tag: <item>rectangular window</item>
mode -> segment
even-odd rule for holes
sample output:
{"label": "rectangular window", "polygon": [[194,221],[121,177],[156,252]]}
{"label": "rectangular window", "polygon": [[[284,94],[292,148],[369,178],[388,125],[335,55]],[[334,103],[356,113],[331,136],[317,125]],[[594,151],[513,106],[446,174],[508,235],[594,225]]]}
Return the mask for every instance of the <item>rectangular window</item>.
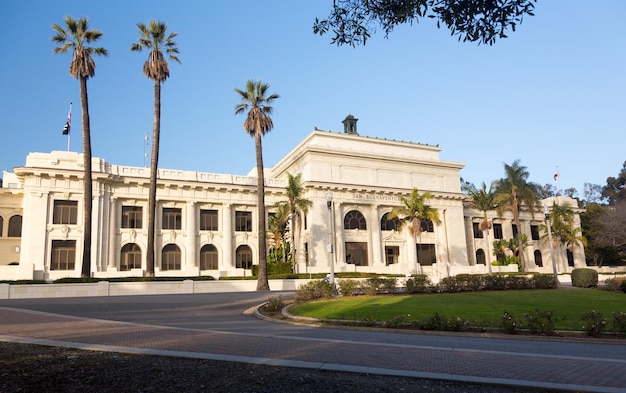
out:
{"label": "rectangular window", "polygon": [[242,232],[252,232],[252,212],[236,211],[235,218],[235,231]]}
{"label": "rectangular window", "polygon": [[386,265],[396,264],[398,263],[399,253],[399,246],[385,246],[385,253]]}
{"label": "rectangular window", "polygon": [[66,224],[73,225],[77,224],[78,201],[60,200],[55,200],[53,210],[53,224]]}
{"label": "rectangular window", "polygon": [[494,238],[497,239],[503,239],[502,226],[500,223],[493,223],[493,228]]}
{"label": "rectangular window", "polygon": [[517,238],[518,234],[518,229],[516,224],[512,224],[512,230],[513,238]]}
{"label": "rectangular window", "polygon": [[200,210],[200,230],[205,230],[218,231],[218,210]]}
{"label": "rectangular window", "polygon": [[536,225],[531,225],[531,234],[532,240],[540,240],[539,229],[540,228]]}
{"label": "rectangular window", "polygon": [[437,263],[435,249],[435,244],[417,244],[417,256],[419,264],[423,266],[430,266]]}
{"label": "rectangular window", "polygon": [[163,208],[162,221],[162,229],[178,230],[182,229],[182,212],[180,208]]}
{"label": "rectangular window", "polygon": [[138,229],[142,228],[142,207],[138,206],[122,206],[122,213],[121,228],[127,228]]}
{"label": "rectangular window", "polygon": [[368,266],[368,251],[366,242],[346,242],[345,245],[346,259],[346,263],[351,264],[358,266]]}
{"label": "rectangular window", "polygon": [[76,252],[76,240],[53,240],[52,243],[50,270],[74,270],[75,266]]}
{"label": "rectangular window", "polygon": [[473,234],[474,238],[483,238],[483,232],[479,227],[480,223],[478,223],[474,222],[473,224],[472,222],[473,230]]}

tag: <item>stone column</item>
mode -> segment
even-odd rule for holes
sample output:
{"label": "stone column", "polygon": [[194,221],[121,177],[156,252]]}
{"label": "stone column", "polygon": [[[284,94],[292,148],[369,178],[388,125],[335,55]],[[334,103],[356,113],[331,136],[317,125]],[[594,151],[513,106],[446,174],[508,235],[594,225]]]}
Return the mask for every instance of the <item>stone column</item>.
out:
{"label": "stone column", "polygon": [[196,222],[196,202],[188,202],[186,207],[187,207],[186,239],[186,246],[187,250],[186,261],[187,267],[198,267],[198,256],[199,254],[196,249],[197,245],[196,246],[197,234],[198,230]]}
{"label": "stone column", "polygon": [[233,232],[232,225],[233,221],[232,212],[232,205],[228,204],[224,204],[222,211],[222,219],[223,253],[223,257],[220,266],[221,268],[228,269],[234,267],[233,252]]}
{"label": "stone column", "polygon": [[341,202],[336,202],[336,200],[333,204],[333,227],[332,229],[334,232],[333,256],[335,265],[335,273],[339,271],[345,270],[345,249],[343,229],[343,208]]}
{"label": "stone column", "polygon": [[121,214],[121,208],[118,208],[117,198],[111,196],[109,204],[109,219],[108,244],[107,267],[107,271],[110,270],[114,271],[118,270],[117,257],[118,244],[117,237],[118,216]]}
{"label": "stone column", "polygon": [[371,205],[370,223],[369,228],[370,236],[369,236],[372,246],[372,265],[385,266],[385,262],[382,256],[382,246],[380,224],[379,216],[378,211],[378,204]]}

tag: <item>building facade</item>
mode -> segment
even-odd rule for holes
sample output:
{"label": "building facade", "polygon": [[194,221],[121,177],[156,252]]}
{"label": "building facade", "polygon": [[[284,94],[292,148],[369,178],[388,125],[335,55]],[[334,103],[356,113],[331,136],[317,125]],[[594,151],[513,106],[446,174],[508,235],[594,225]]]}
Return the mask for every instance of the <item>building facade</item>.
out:
{"label": "building facade", "polygon": [[[494,227],[487,239],[476,228],[483,214],[465,207],[460,178],[463,163],[440,160],[438,146],[359,136],[355,119],[349,115],[344,122],[344,133],[315,130],[273,167],[266,169],[266,206],[271,214],[274,203],[286,200],[287,174],[300,174],[305,198],[313,202],[296,239],[295,270],[300,273],[325,273],[333,263],[334,272],[370,272],[388,274],[426,273],[436,279],[447,275],[487,272],[488,244],[499,238],[510,238],[520,229],[532,239],[524,252],[532,270],[552,273],[550,249],[539,233],[544,217],[521,211],[521,228],[515,228],[510,214],[499,217],[493,212]],[[158,177],[155,254],[155,275],[160,276],[234,276],[251,275],[251,266],[258,263],[257,235],[256,178],[248,176],[159,169]],[[56,151],[50,153],[30,153],[24,165],[4,174],[4,184],[0,191],[0,279],[53,279],[81,276],[83,217],[82,154]],[[93,162],[92,275],[98,277],[142,276],[146,269],[149,168],[115,165],[94,157]],[[416,243],[406,230],[398,230],[396,221],[388,215],[413,188],[432,193],[428,204],[439,211],[441,223],[424,222],[422,233]],[[583,246],[570,250],[558,271],[585,264]],[[558,203],[569,203],[574,209],[579,224],[577,201],[563,198]]]}

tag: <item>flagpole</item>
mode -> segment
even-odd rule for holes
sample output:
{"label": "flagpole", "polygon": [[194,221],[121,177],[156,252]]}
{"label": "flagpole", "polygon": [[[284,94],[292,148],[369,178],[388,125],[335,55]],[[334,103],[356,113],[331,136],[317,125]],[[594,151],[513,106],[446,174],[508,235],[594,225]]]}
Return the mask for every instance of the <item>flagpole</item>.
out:
{"label": "flagpole", "polygon": [[65,125],[62,133],[67,135],[67,149],[68,153],[70,150],[71,130],[71,118],[72,106],[72,102],[70,102],[70,106],[67,118],[67,121]]}

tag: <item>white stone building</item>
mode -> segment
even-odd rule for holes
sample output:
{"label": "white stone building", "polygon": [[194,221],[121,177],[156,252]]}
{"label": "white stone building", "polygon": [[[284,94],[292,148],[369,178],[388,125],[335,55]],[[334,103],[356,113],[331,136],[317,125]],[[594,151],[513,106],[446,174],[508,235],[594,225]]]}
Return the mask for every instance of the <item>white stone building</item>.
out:
{"label": "white stone building", "polygon": [[[306,198],[313,202],[296,242],[296,268],[298,272],[328,272],[332,262],[336,273],[347,271],[406,274],[424,272],[435,278],[461,273],[486,272],[486,244],[498,237],[511,238],[515,231],[510,214],[499,218],[493,211],[494,229],[487,240],[474,227],[483,213],[466,208],[460,186],[461,163],[440,160],[437,146],[360,136],[356,131],[356,119],[349,115],[344,121],[344,133],[315,130],[273,167],[266,169],[266,204],[270,213],[273,203],[284,200],[288,174],[300,174]],[[155,258],[155,275],[160,276],[227,276],[252,274],[250,267],[258,261],[256,217],[256,177],[159,169],[157,199]],[[82,154],[55,151],[50,153],[30,153],[24,167],[15,167],[13,173],[4,173],[4,183],[0,191],[0,279],[52,279],[80,276],[82,256],[82,208],[83,189]],[[142,276],[146,269],[149,168],[122,166],[93,158],[92,276],[97,277]],[[425,230],[415,245],[408,231],[397,231],[393,220],[387,220],[387,214],[414,188],[432,193],[428,204],[440,212],[441,224],[424,223]],[[532,241],[524,256],[536,266],[530,270],[552,273],[550,252],[547,244],[539,239],[538,229],[544,221],[543,213],[534,216],[523,210],[521,229]],[[585,264],[582,246],[570,253],[568,266],[559,266],[559,271]],[[570,203],[579,214],[575,201],[565,198],[558,203]],[[22,235],[10,226],[19,220]],[[329,190],[332,195],[331,210],[327,200]]]}

